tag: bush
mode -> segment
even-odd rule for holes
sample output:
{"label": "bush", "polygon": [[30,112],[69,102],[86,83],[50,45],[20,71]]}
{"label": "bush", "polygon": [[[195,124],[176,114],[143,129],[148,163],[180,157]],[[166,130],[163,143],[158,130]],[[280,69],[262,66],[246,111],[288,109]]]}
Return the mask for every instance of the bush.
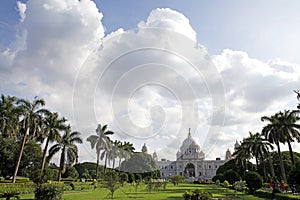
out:
{"label": "bush", "polygon": [[230,184],[234,184],[233,183],[240,180],[241,179],[240,175],[236,172],[232,170],[229,170],[225,171],[223,175],[224,175],[224,179],[227,180]]}
{"label": "bush", "polygon": [[223,185],[224,187],[229,188],[230,186],[229,182],[226,180],[223,182]]}
{"label": "bush", "polygon": [[208,200],[212,199],[212,194],[208,192],[202,191],[198,189],[194,189],[196,190],[188,191],[187,191],[183,194],[184,200],[197,200],[199,199],[204,200]]}
{"label": "bush", "polygon": [[171,176],[170,178],[171,182],[175,185],[173,186],[177,185],[184,180],[182,176],[176,175],[175,176]]}
{"label": "bush", "polygon": [[225,179],[223,174],[220,173],[216,175],[212,178],[212,181],[216,182],[218,179],[220,183],[221,181],[221,183],[225,181],[227,179]]}
{"label": "bush", "polygon": [[290,185],[294,184],[295,182],[298,185],[300,185],[300,161],[296,162],[296,163],[289,172],[288,175],[288,180],[287,180]]}
{"label": "bush", "polygon": [[120,182],[123,188],[124,182],[126,182],[128,181],[128,177],[127,173],[121,173],[119,179],[120,177]]}
{"label": "bush", "polygon": [[246,182],[241,180],[240,181],[236,181],[233,185],[234,189],[238,191],[245,191],[247,189],[246,184]]}
{"label": "bush", "polygon": [[40,184],[42,185],[38,185],[35,190],[35,199],[38,200],[62,200],[63,190],[61,186],[52,184]]}
{"label": "bush", "polygon": [[257,173],[252,171],[247,172],[244,176],[244,180],[245,180],[248,187],[249,188],[249,192],[252,194],[253,194],[255,190],[260,189],[262,186],[263,181],[261,176]]}

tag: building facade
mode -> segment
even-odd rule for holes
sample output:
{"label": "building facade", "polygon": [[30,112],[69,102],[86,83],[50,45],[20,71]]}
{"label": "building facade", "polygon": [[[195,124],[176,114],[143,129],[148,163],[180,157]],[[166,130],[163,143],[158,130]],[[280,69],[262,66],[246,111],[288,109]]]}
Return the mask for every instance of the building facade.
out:
{"label": "building facade", "polygon": [[209,180],[213,178],[216,174],[217,169],[226,162],[231,159],[231,153],[228,148],[225,154],[225,160],[221,160],[219,157],[214,160],[205,160],[205,153],[201,150],[199,145],[195,141],[192,137],[189,130],[188,136],[183,142],[181,146],[176,155],[176,161],[171,161],[164,159],[159,160],[156,152],[153,153],[153,157],[156,161],[160,171],[162,178],[168,178],[171,176],[178,175],[182,176],[187,179],[196,179]]}

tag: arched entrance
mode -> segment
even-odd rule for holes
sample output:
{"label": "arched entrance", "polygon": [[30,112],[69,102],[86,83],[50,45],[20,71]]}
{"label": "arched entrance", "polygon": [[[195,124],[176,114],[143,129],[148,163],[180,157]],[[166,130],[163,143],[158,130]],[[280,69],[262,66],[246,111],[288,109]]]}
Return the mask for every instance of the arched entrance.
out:
{"label": "arched entrance", "polygon": [[190,177],[195,177],[195,168],[194,164],[190,163],[188,163],[185,168],[185,169],[184,173],[185,171],[185,176]]}

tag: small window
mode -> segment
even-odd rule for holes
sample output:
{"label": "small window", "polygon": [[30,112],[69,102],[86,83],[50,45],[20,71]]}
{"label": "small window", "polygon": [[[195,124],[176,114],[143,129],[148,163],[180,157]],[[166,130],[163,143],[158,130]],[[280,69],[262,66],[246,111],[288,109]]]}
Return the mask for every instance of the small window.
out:
{"label": "small window", "polygon": [[173,166],[171,164],[170,168],[173,169]]}
{"label": "small window", "polygon": [[209,165],[209,169],[211,169],[211,165]]}

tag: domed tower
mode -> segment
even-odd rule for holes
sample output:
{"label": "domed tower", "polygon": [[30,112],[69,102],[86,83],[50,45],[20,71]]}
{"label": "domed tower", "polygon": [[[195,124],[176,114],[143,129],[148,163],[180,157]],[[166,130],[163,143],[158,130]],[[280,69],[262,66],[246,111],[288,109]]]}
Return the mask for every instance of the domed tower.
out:
{"label": "domed tower", "polygon": [[145,142],[142,148],[142,152],[144,153],[148,153],[148,152]]}
{"label": "domed tower", "polygon": [[240,148],[240,145],[238,141],[236,139],[236,142],[234,146],[234,150],[235,152],[238,148],[239,146]]}
{"label": "domed tower", "polygon": [[232,159],[232,155],[229,149],[227,149],[225,157],[225,160],[231,160]]}

